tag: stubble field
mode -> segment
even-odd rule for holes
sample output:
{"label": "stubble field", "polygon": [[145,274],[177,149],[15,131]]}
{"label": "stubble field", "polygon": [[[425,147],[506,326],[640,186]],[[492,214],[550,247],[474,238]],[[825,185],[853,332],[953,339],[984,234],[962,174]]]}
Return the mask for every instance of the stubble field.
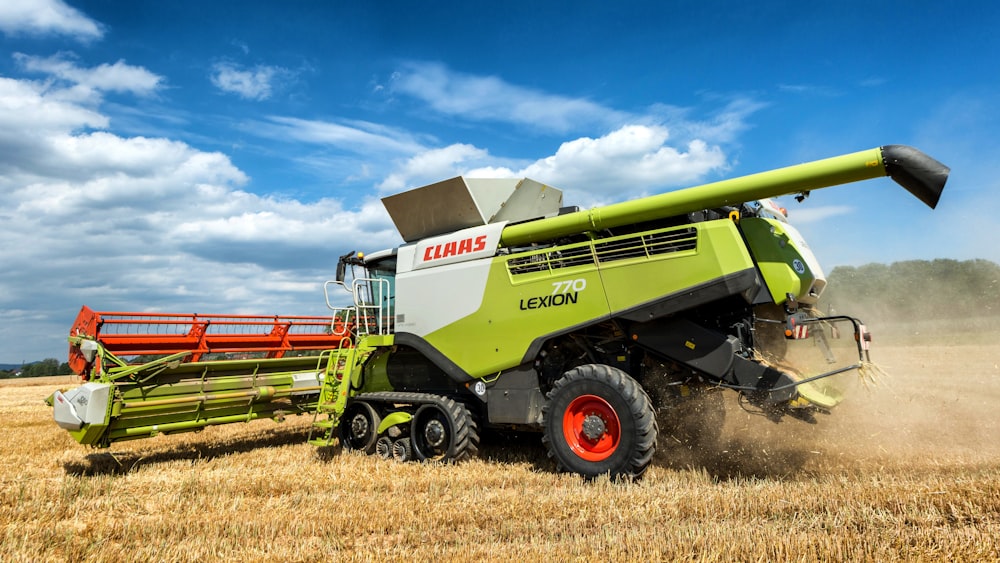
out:
{"label": "stubble field", "polygon": [[669,433],[662,430],[657,462],[638,483],[584,482],[576,476],[555,473],[536,436],[485,442],[480,459],[452,466],[404,464],[334,450],[326,455],[304,443],[309,421],[300,416],[280,425],[266,420],[116,445],[110,451],[86,450],[55,426],[42,399],[57,388],[76,384],[70,377],[0,383],[0,423],[4,439],[0,448],[0,561],[91,560],[110,561],[551,560],[635,560],[774,561],[854,560],[1000,561],[1000,345],[995,334],[974,338],[903,338],[876,347],[872,353],[889,375],[870,388],[857,386],[842,406],[814,426],[791,420],[777,425],[742,411],[731,396],[720,450],[701,454],[670,447]]}

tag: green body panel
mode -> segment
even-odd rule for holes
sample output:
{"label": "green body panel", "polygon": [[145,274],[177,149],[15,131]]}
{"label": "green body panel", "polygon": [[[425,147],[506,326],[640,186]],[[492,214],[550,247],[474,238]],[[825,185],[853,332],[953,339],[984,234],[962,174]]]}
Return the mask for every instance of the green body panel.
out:
{"label": "green body panel", "polygon": [[[612,314],[683,292],[687,289],[736,273],[753,268],[753,262],[737,229],[730,219],[701,223],[683,228],[697,227],[697,248],[650,256],[645,253],[641,256],[604,263],[600,269],[605,291]],[[634,237],[617,237],[609,240],[630,239]],[[673,229],[666,232],[684,230]]]}
{"label": "green body panel", "polygon": [[[572,268],[572,273],[560,273],[531,274],[529,279],[513,281],[507,270],[507,258],[495,258],[492,262],[486,289],[487,297],[478,311],[428,335],[425,340],[470,375],[479,378],[497,374],[501,371],[521,364],[526,350],[537,336],[566,330],[570,327],[596,322],[609,317],[609,307],[596,266]],[[584,290],[561,293],[556,285],[568,280],[583,280]],[[560,306],[543,306],[543,300],[559,299]]]}
{"label": "green body panel", "polygon": [[97,444],[108,429],[108,424],[85,424],[78,430],[68,430],[69,434],[80,444],[89,445]]}
{"label": "green body panel", "polygon": [[388,378],[388,370],[387,366],[390,355],[389,350],[385,349],[383,353],[379,353],[373,357],[364,365],[363,392],[393,391],[394,389]]}
{"label": "green body panel", "polygon": [[[762,218],[747,218],[740,221],[740,227],[752,252],[761,273],[775,303],[780,304],[786,302],[788,293],[800,299],[805,298],[817,279],[815,273],[810,270],[807,259],[803,255],[794,238],[788,232],[785,224],[772,219]],[[796,272],[792,265],[797,262],[803,269],[802,273]]]}
{"label": "green body panel", "polygon": [[493,259],[483,303],[478,311],[428,335],[426,341],[471,376],[479,378],[490,376],[524,363],[529,348],[537,339],[562,333],[610,318],[616,314],[754,267],[735,224],[728,219],[674,227],[519,253]]}

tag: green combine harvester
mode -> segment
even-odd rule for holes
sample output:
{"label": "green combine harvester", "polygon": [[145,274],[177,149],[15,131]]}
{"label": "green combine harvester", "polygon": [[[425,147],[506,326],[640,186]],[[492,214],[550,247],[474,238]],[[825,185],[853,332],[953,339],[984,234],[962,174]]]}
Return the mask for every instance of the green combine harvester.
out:
{"label": "green combine harvester", "polygon": [[[777,421],[789,417],[809,422],[834,408],[843,397],[832,376],[866,367],[870,336],[858,318],[820,313],[815,307],[827,280],[804,239],[770,199],[888,175],[931,208],[936,206],[950,169],[914,148],[892,145],[583,211],[563,206],[561,191],[532,180],[455,178],[388,197],[383,201],[405,243],[395,249],[341,256],[335,280],[323,286],[332,314],[324,317],[262,317],[96,312],[84,306],[70,333],[70,364],[86,383],[50,397],[56,422],[82,444],[104,447],[119,441],[202,429],[206,426],[301,414],[315,417],[311,444],[332,445],[398,459],[459,461],[476,455],[482,429],[538,432],[560,469],[587,476],[639,477],[648,468],[661,432],[681,437],[680,407],[697,401],[718,409],[722,389],[738,393],[742,406]],[[703,442],[718,436],[721,420],[708,416],[687,430],[683,440]],[[337,309],[330,292],[347,290],[352,305]]]}

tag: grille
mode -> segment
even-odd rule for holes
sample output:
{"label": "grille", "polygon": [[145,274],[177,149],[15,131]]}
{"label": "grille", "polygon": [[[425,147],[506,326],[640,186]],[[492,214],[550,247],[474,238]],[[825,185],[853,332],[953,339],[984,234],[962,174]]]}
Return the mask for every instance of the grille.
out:
{"label": "grille", "polygon": [[678,252],[695,250],[697,246],[697,229],[693,227],[679,229],[614,238],[579,246],[558,248],[548,252],[540,252],[510,258],[506,263],[511,276],[542,272],[550,272],[559,269],[580,266],[593,266],[598,263],[606,263],[635,258],[649,258],[654,256]]}
{"label": "grille", "polygon": [[548,271],[577,266],[594,266],[594,258],[590,245],[576,247],[563,248],[549,252],[532,254],[527,256],[514,257],[507,261],[507,266],[510,274],[515,276],[528,273]]}
{"label": "grille", "polygon": [[634,258],[641,258],[683,251],[695,250],[697,245],[697,229],[692,228],[632,236],[594,243],[595,253],[599,263],[604,263]]}

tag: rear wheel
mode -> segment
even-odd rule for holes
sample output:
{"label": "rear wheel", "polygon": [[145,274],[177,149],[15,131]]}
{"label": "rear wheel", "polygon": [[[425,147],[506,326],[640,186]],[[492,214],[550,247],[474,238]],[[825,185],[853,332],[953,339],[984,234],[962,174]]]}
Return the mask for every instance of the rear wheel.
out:
{"label": "rear wheel", "polygon": [[638,383],[623,371],[604,365],[591,364],[577,367],[567,372],[556,382],[548,395],[549,401],[543,409],[544,425],[544,440],[550,456],[556,460],[562,470],[578,473],[588,478],[608,474],[612,477],[640,477],[649,465],[656,445],[657,429],[655,415],[648,396]]}

